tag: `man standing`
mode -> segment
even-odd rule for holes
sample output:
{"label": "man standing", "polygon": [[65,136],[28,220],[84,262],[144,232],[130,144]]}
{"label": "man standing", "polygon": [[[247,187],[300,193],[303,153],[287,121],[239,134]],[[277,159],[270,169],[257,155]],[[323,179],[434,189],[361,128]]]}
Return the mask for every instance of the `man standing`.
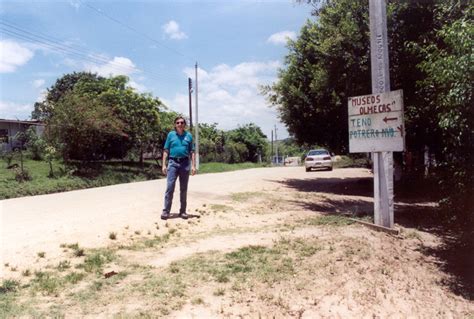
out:
{"label": "man standing", "polygon": [[[175,126],[175,130],[168,133],[164,148],[162,166],[163,173],[167,178],[167,188],[165,194],[165,201],[163,211],[161,215],[161,219],[165,220],[169,218],[170,214],[175,186],[177,178],[179,177],[180,189],[180,204],[181,204],[179,216],[184,219],[189,218],[186,212],[187,200],[187,190],[190,171],[193,176],[196,172],[195,163],[195,157],[193,139],[191,133],[185,131],[186,123],[185,119],[180,116],[174,120]],[[168,166],[165,164],[169,154]]]}

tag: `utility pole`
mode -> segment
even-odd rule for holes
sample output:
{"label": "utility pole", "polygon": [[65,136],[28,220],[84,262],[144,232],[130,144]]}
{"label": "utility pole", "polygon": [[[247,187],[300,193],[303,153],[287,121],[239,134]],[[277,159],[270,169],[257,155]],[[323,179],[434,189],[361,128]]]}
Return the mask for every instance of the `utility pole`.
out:
{"label": "utility pole", "polygon": [[[372,94],[390,92],[389,60],[388,55],[388,42],[386,16],[386,0],[369,0],[370,30],[371,71],[372,87]],[[372,155],[374,170],[374,224],[392,228],[394,223],[394,207],[393,184],[393,152],[373,152]]]}
{"label": "utility pole", "polygon": [[192,79],[190,78],[188,78],[188,86],[189,104],[189,112],[190,126],[191,132],[193,127],[192,114],[192,91],[193,93],[192,84]]}
{"label": "utility pole", "polygon": [[195,68],[195,103],[196,113],[195,111],[196,119],[196,127],[195,131],[196,137],[196,150],[195,148],[196,156],[196,169],[199,170],[199,131],[198,112],[198,64],[196,61]]}
{"label": "utility pole", "polygon": [[279,164],[278,149],[277,134],[277,129],[275,124],[275,140],[276,156],[276,160],[278,166]]}
{"label": "utility pole", "polygon": [[273,163],[273,149],[274,151],[273,142],[273,129],[271,132],[271,163]]}

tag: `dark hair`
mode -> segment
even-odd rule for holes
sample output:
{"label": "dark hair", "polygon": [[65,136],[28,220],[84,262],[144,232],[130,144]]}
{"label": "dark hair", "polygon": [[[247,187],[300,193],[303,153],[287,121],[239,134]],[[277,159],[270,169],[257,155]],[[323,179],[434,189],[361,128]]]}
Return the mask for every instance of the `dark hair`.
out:
{"label": "dark hair", "polygon": [[182,119],[183,120],[185,125],[186,125],[186,120],[183,116],[179,116],[175,118],[174,121],[174,123],[175,125],[177,120]]}

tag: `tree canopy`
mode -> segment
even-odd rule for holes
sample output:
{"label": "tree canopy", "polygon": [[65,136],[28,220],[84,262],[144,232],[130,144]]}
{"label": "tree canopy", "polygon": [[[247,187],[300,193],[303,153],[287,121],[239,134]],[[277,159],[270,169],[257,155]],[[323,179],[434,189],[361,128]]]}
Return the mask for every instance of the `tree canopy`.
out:
{"label": "tree canopy", "polygon": [[31,117],[45,121],[47,128],[47,136],[51,142],[59,146],[65,159],[92,160],[122,157],[131,150],[136,150],[141,158],[144,152],[155,143],[160,140],[160,111],[166,110],[160,100],[145,93],[138,93],[128,85],[128,78],[124,76],[118,76],[107,78],[85,72],[67,74],[57,80],[55,84],[50,88],[44,101],[35,104],[35,108]]}
{"label": "tree canopy", "polygon": [[[473,67],[473,6],[466,0],[430,1],[388,0],[387,9],[391,90],[403,89],[404,93],[407,150],[418,151],[426,146],[435,153],[439,169],[436,176],[447,193],[447,202],[465,211],[472,210],[473,170],[473,118],[472,97]],[[351,96],[371,94],[368,1],[335,0],[327,1],[307,0],[316,7],[313,12],[314,20],[308,20],[301,30],[297,39],[288,43],[288,51],[284,66],[279,72],[277,81],[270,86],[263,87],[262,92],[277,110],[281,119],[299,144],[318,144],[343,153],[348,151],[347,99]]]}

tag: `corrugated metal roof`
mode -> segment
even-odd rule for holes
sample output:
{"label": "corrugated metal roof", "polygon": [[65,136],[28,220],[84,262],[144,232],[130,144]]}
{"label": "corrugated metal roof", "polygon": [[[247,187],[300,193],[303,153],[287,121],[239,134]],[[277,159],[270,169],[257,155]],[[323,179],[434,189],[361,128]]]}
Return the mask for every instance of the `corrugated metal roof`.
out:
{"label": "corrugated metal roof", "polygon": [[4,119],[0,119],[0,124],[1,122],[6,123],[24,124],[37,125],[46,125],[40,121],[36,120],[29,121],[27,120],[16,120]]}

